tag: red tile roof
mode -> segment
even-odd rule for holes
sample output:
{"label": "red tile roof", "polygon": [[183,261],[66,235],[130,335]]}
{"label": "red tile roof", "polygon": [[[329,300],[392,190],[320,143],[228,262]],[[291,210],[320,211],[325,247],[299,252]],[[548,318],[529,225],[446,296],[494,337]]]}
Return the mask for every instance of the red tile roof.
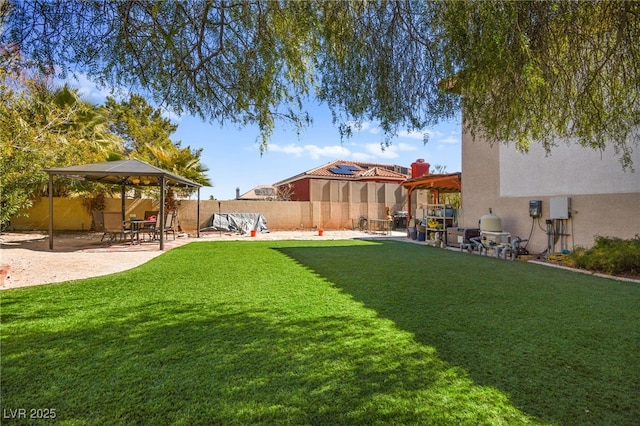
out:
{"label": "red tile roof", "polygon": [[373,179],[403,182],[410,176],[410,169],[402,166],[373,163],[358,162],[343,160],[336,160],[321,166],[307,171],[276,183],[275,186],[299,180],[303,178],[322,178],[346,180],[369,180]]}

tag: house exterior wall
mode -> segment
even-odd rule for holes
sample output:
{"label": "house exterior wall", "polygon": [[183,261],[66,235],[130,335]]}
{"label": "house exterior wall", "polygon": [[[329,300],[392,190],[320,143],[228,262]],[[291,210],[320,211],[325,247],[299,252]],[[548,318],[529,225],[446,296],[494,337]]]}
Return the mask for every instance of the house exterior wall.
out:
{"label": "house exterior wall", "polygon": [[310,179],[305,178],[291,183],[292,190],[291,199],[293,201],[310,201]]}
{"label": "house exterior wall", "polygon": [[[550,219],[550,199],[557,197],[570,197],[571,218],[565,221],[568,247],[570,251],[577,246],[591,247],[596,236],[607,236],[628,239],[640,234],[640,174],[623,171],[613,152],[596,152],[573,145],[559,144],[548,157],[541,146],[533,145],[528,154],[520,154],[511,146],[491,146],[483,140],[474,141],[466,131],[462,138],[462,206],[459,219],[460,226],[477,228],[479,219],[491,210],[501,218],[503,230],[511,233],[512,237],[531,238],[527,248],[532,253],[541,253],[547,249],[546,219]],[[529,200],[542,200],[542,217],[537,219],[530,218],[528,208]],[[636,148],[633,159],[636,169],[640,168],[640,150]]]}
{"label": "house exterior wall", "polygon": [[[360,180],[354,181],[334,179],[310,178],[306,177],[291,183],[293,192],[292,195],[292,201],[332,202],[366,202],[376,200],[381,200],[381,202],[391,202],[395,205],[406,204],[406,196],[400,183],[390,182],[383,182]],[[372,186],[375,193],[370,193]],[[394,210],[403,210],[399,207]]]}
{"label": "house exterior wall", "polygon": [[330,202],[379,203],[387,203],[392,210],[401,210],[406,209],[407,201],[407,195],[400,183],[388,182],[360,181],[346,181],[326,179],[314,179],[310,181],[310,201]]}

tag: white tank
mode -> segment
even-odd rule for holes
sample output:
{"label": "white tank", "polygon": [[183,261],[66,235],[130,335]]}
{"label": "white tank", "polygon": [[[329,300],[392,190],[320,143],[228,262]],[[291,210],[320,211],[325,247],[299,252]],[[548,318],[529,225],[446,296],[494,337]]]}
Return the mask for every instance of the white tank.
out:
{"label": "white tank", "polygon": [[480,219],[480,231],[493,232],[502,232],[501,219],[496,215],[491,213],[483,216]]}

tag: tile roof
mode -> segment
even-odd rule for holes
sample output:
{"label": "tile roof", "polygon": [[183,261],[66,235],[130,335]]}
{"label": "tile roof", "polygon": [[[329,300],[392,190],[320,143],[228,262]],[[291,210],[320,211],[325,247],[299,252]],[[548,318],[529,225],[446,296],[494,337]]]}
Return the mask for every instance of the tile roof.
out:
{"label": "tile roof", "polygon": [[273,185],[277,185],[298,180],[305,177],[311,177],[337,179],[344,180],[367,180],[373,178],[394,181],[405,181],[410,175],[410,170],[406,167],[395,165],[349,161],[345,160],[336,160],[321,166],[307,171],[283,180]]}

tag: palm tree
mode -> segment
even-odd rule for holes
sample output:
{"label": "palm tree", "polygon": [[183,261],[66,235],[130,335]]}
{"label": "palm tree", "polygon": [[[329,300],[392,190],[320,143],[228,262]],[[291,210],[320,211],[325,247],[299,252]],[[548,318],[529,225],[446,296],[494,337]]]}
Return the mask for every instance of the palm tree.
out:
{"label": "palm tree", "polygon": [[[122,144],[120,138],[110,132],[104,118],[96,107],[81,100],[77,91],[65,86],[52,90],[43,78],[20,80],[21,86],[15,89],[4,84],[0,86],[3,101],[0,105],[0,174],[0,191],[4,195],[0,220],[5,221],[22,209],[31,205],[33,199],[47,193],[48,176],[44,170],[48,168],[103,161],[122,152]],[[72,195],[86,192],[89,188],[85,182],[74,181],[64,185],[57,184],[54,189],[56,195]]]}

